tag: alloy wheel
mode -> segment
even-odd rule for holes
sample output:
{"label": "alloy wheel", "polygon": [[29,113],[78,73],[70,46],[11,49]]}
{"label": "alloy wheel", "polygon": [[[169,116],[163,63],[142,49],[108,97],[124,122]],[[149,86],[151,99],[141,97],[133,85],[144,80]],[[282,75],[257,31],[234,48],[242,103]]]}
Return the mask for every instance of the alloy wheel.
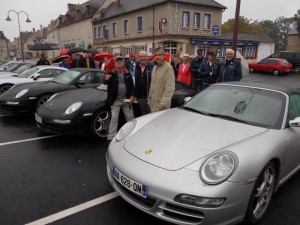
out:
{"label": "alloy wheel", "polygon": [[96,113],[94,117],[92,126],[94,135],[100,138],[106,138],[109,132],[109,126],[111,118],[111,112],[107,111],[101,111],[97,113]]}

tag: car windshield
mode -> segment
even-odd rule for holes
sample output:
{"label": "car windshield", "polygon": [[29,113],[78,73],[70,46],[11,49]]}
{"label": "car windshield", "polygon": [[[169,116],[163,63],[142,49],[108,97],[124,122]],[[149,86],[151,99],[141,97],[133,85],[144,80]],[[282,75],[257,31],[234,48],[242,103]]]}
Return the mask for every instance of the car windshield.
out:
{"label": "car windshield", "polygon": [[285,59],[281,60],[282,64],[288,64],[290,63],[286,60]]}
{"label": "car windshield", "polygon": [[81,75],[81,73],[77,71],[73,70],[70,70],[66,71],[60,74],[60,75],[51,81],[62,84],[69,84],[75,79],[79,76]]}
{"label": "car windshield", "polygon": [[22,65],[12,71],[15,73],[19,73],[18,74],[30,68],[29,67],[28,65]]}
{"label": "car windshield", "polygon": [[33,74],[39,70],[37,67],[33,67],[29,69],[24,71],[18,75],[18,77],[27,78],[31,76]]}
{"label": "car windshield", "polygon": [[17,63],[11,63],[7,65],[5,69],[7,71],[11,71],[20,65]]}
{"label": "car windshield", "polygon": [[214,85],[200,93],[184,105],[183,108],[209,116],[225,119],[262,127],[275,129],[279,129],[281,128],[285,110],[286,102],[286,96],[279,92],[256,88],[224,85]]}

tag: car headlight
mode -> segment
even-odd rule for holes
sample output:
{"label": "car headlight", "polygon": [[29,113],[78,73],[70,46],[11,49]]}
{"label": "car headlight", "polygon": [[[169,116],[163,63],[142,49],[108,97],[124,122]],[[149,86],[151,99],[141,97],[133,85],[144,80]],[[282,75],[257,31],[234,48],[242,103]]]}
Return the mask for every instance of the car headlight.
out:
{"label": "car headlight", "polygon": [[26,94],[29,90],[30,89],[25,89],[21,91],[15,96],[15,98],[19,98]]}
{"label": "car headlight", "polygon": [[238,158],[233,156],[227,152],[221,152],[223,153],[218,153],[211,156],[204,162],[201,168],[200,172],[201,178],[205,183],[210,184],[217,184],[221,183],[231,176],[236,166],[236,162],[235,158]]}
{"label": "car headlight", "polygon": [[69,115],[70,114],[74,112],[79,109],[82,105],[82,102],[77,102],[68,107],[66,111],[65,110],[65,114]]}
{"label": "car headlight", "polygon": [[132,120],[128,122],[124,125],[123,126],[119,131],[116,136],[116,141],[120,141],[127,137],[132,131],[134,128],[136,124],[136,120]]}

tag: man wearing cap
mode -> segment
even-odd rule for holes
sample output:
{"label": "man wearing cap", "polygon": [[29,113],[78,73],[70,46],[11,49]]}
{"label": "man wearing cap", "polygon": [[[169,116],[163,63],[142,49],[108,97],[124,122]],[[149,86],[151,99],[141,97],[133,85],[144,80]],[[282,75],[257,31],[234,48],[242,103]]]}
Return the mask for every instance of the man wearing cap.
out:
{"label": "man wearing cap", "polygon": [[195,89],[200,91],[202,87],[202,81],[200,77],[201,63],[207,59],[203,56],[203,50],[200,48],[198,48],[197,51],[197,55],[192,61],[191,65],[190,70],[192,73],[192,85]]}
{"label": "man wearing cap", "polygon": [[207,53],[207,61],[202,62],[200,72],[200,77],[203,81],[203,85],[202,89],[204,89],[210,85],[216,83],[218,72],[218,64],[216,61],[216,56],[215,52],[211,51]]}
{"label": "man wearing cap", "polygon": [[171,100],[174,92],[175,86],[175,77],[173,69],[170,64],[166,62],[165,57],[165,49],[159,47],[154,50],[156,64],[153,69],[151,76],[152,78],[149,91],[148,102],[151,112],[155,112],[171,108]]}
{"label": "man wearing cap", "polygon": [[[117,133],[119,114],[121,107],[125,117],[127,121],[134,119],[134,115],[132,105],[135,101],[134,92],[134,86],[132,77],[129,71],[125,67],[125,59],[121,56],[116,56],[115,61],[115,65],[113,69],[109,71],[107,75],[105,75],[104,84],[107,84],[107,100],[111,107],[111,119],[109,127],[109,133],[107,137],[107,141],[105,142],[105,146],[108,146],[111,141]],[[129,102],[124,102],[125,100],[129,100]]]}
{"label": "man wearing cap", "polygon": [[242,74],[241,63],[237,60],[234,57],[235,52],[231,49],[227,49],[226,52],[225,62],[224,62],[219,65],[217,82],[237,81],[240,81],[242,78]]}

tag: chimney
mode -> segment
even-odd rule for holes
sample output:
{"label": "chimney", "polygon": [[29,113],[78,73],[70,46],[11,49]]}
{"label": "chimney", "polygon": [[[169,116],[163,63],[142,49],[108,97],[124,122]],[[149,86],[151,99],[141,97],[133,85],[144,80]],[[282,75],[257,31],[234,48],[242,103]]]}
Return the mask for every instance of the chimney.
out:
{"label": "chimney", "polygon": [[43,28],[41,24],[40,26],[40,32],[41,30],[41,33]]}
{"label": "chimney", "polygon": [[32,28],[32,32],[35,33],[35,28]]}
{"label": "chimney", "polygon": [[120,0],[117,0],[117,8],[121,7],[120,6]]}

